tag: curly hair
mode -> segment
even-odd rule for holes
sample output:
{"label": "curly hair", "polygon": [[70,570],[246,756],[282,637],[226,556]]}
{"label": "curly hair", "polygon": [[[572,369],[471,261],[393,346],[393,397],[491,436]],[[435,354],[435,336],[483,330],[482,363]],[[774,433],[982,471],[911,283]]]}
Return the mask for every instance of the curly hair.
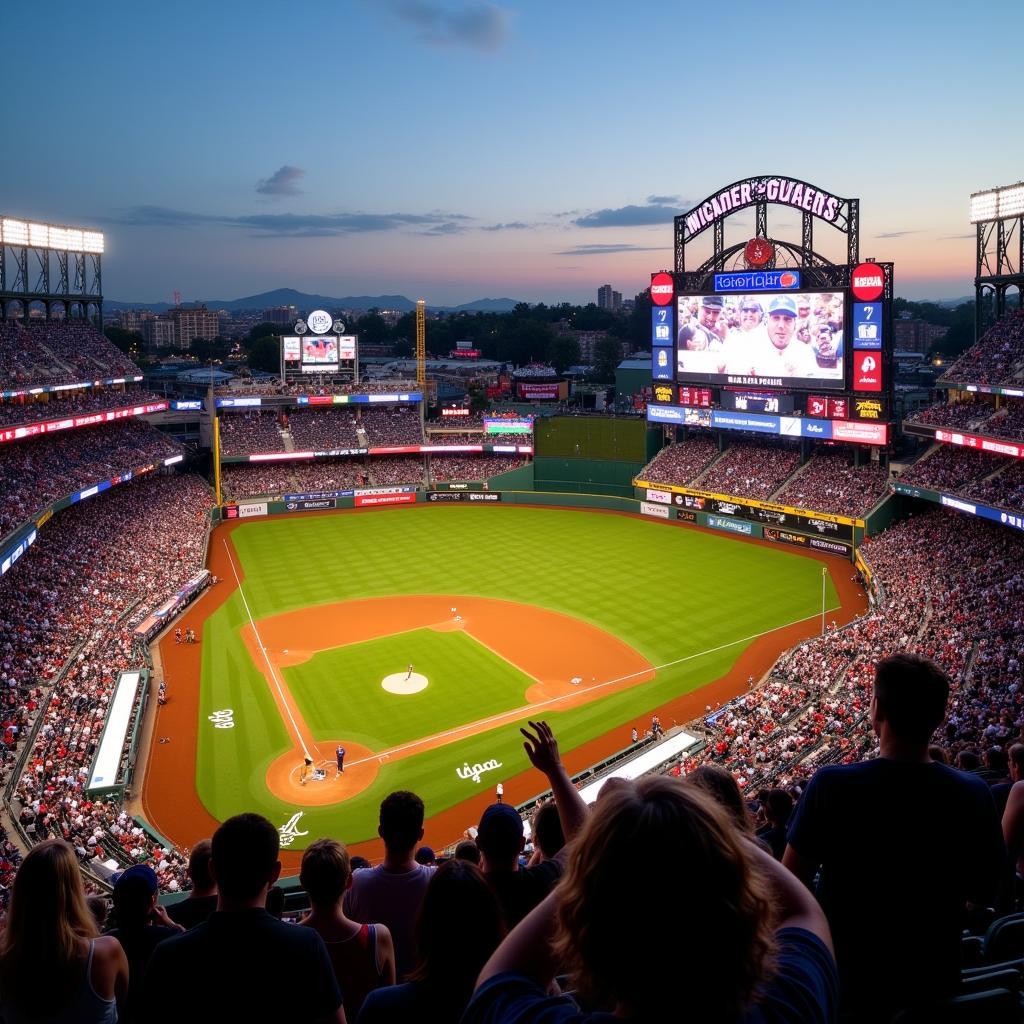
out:
{"label": "curly hair", "polygon": [[607,788],[573,847],[560,891],[554,949],[585,999],[603,1007],[625,1006],[640,1017],[665,1012],[665,983],[684,991],[693,1019],[732,1021],[755,1000],[755,988],[770,974],[774,947],[772,930],[775,914],[768,886],[730,815],[699,787],[664,777],[649,777]]}

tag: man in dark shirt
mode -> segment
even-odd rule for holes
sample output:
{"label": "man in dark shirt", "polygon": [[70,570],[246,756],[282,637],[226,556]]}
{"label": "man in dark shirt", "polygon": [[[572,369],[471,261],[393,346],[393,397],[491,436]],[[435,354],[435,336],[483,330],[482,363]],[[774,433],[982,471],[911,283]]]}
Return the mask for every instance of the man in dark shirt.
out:
{"label": "man in dark shirt", "polygon": [[144,982],[143,1003],[147,1024],[180,1024],[184,1021],[287,1021],[291,1024],[345,1022],[341,996],[323,940],[313,929],[300,928],[277,921],[265,910],[267,892],[280,876],[279,837],[274,825],[257,814],[241,814],[226,821],[213,835],[211,873],[218,887],[218,909],[206,921],[178,937],[166,940],[155,950]]}
{"label": "man in dark shirt", "polygon": [[119,1020],[125,1024],[142,1019],[139,1004],[143,976],[154,950],[159,943],[181,933],[183,929],[168,918],[164,910],[157,903],[158,879],[153,869],[147,865],[140,864],[131,867],[121,873],[114,885],[112,894],[116,925],[109,933],[120,942],[129,963],[129,986],[124,1005],[119,1014]]}
{"label": "man in dark shirt", "polygon": [[[561,877],[568,850],[566,845],[553,857],[531,867],[520,868],[519,857],[525,844],[523,822],[517,810],[509,804],[495,802],[485,810],[480,820],[476,842],[482,856],[482,868],[486,879],[497,896],[510,929],[545,898]],[[520,729],[527,741],[524,746],[531,763],[546,776],[551,787],[565,839],[569,842],[579,830],[587,815],[586,806],[573,784],[560,759],[557,742],[546,722],[529,722],[534,732]]]}
{"label": "man in dark shirt", "polygon": [[899,654],[878,662],[871,706],[872,725],[879,738],[880,757],[860,764],[823,768],[813,777],[795,811],[783,862],[810,887],[820,866],[817,895],[832,927],[844,1006],[854,1019],[886,1020],[890,1012],[953,992],[958,981],[960,933],[967,903],[987,904],[994,897],[1005,854],[1002,837],[989,787],[979,778],[931,760],[928,750],[931,735],[944,719],[950,681],[938,666],[916,655]]}
{"label": "man in dark shirt", "polygon": [[188,865],[188,872],[192,885],[188,898],[167,906],[168,917],[188,930],[205,920],[217,909],[217,887],[210,874],[210,865],[212,844],[207,838],[196,843],[191,852]]}

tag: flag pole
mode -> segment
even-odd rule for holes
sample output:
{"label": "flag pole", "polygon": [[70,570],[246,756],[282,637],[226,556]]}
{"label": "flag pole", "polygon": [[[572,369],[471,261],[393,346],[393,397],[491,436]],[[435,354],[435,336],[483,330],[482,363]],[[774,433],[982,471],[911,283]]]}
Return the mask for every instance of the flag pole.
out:
{"label": "flag pole", "polygon": [[825,602],[826,584],[827,568],[822,565],[822,592],[821,615],[821,634],[824,635],[825,631]]}

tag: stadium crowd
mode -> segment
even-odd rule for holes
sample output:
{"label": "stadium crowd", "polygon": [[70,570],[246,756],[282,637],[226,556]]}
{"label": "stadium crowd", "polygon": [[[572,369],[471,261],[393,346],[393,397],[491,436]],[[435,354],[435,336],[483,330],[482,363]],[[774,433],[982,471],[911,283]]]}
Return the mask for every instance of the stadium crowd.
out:
{"label": "stadium crowd", "polygon": [[686,486],[704,471],[720,453],[716,440],[693,432],[684,443],[674,444],[660,450],[640,474],[642,478],[650,482],[681,486]]}
{"label": "stadium crowd", "polygon": [[369,474],[371,486],[385,486],[401,484],[412,484],[423,485],[425,477],[425,466],[423,457],[381,456],[369,460]]}
{"label": "stadium crowd", "polygon": [[965,428],[978,425],[993,413],[993,405],[979,397],[967,400],[955,402],[940,401],[915,412],[906,418],[910,421],[944,427]]}
{"label": "stadium crowd", "polygon": [[785,446],[751,442],[732,442],[723,456],[719,459],[694,482],[694,486],[703,490],[759,500],[767,500],[799,466],[800,456],[798,449]]}
{"label": "stadium crowd", "polygon": [[471,480],[483,480],[520,467],[527,464],[527,459],[515,456],[487,455],[431,455],[430,460],[430,472],[432,479],[436,482]]}
{"label": "stadium crowd", "polygon": [[1018,402],[1006,407],[984,423],[980,432],[994,436],[1018,440],[1024,440],[1024,402]]}
{"label": "stadium crowd", "polygon": [[963,494],[972,482],[987,476],[1008,465],[1008,459],[970,448],[951,445],[939,445],[908,468],[900,477],[901,483],[917,485],[932,489],[947,490]]}
{"label": "stadium crowd", "polygon": [[365,380],[358,383],[334,381],[314,376],[297,382],[283,383],[277,377],[252,379],[236,378],[215,390],[216,395],[261,396],[338,395],[407,393],[416,391],[416,381],[407,379]]}
{"label": "stadium crowd", "polygon": [[397,406],[395,407],[377,407],[361,410],[359,427],[365,432],[370,447],[381,446],[423,444],[424,440],[419,415],[415,407]]}
{"label": "stadium crowd", "polygon": [[290,410],[287,414],[287,423],[292,435],[296,449],[302,451],[320,451],[355,448],[360,446],[357,430],[357,418],[352,407],[342,409],[304,410]]}
{"label": "stadium crowd", "polygon": [[11,390],[25,386],[43,386],[94,381],[98,378],[134,377],[140,375],[139,369],[96,328],[84,321],[34,321],[28,326],[13,320],[0,321],[0,377]]}
{"label": "stadium crowd", "polygon": [[941,381],[995,385],[1019,383],[1024,369],[1024,310],[1013,310],[988,330],[979,340],[950,366],[942,376]]}
{"label": "stadium crowd", "polygon": [[851,453],[831,453],[819,452],[814,455],[774,498],[777,503],[820,512],[857,518],[865,514],[887,493],[888,472],[880,463],[868,461],[858,467],[852,464]]}
{"label": "stadium crowd", "polygon": [[279,424],[279,414],[270,411],[252,410],[244,412],[230,412],[219,416],[220,428],[221,448],[224,454],[233,455],[244,455],[285,451],[284,441]]}
{"label": "stadium crowd", "polygon": [[52,502],[83,488],[182,453],[178,445],[146,422],[131,420],[0,445],[0,537],[25,522]]}
{"label": "stadium crowd", "polygon": [[37,542],[0,581],[0,684],[3,690],[5,724],[3,738],[5,777],[10,771],[20,744],[32,742],[22,774],[15,781],[12,812],[32,842],[55,835],[71,843],[82,863],[113,858],[121,864],[151,862],[166,889],[175,890],[184,878],[181,858],[152,841],[115,801],[90,800],[83,790],[118,672],[141,663],[132,641],[134,626],[203,568],[207,514],[212,503],[208,487],[197,476],[171,473],[148,477],[119,486],[59,514],[40,533]]}
{"label": "stadium crowd", "polygon": [[269,464],[230,464],[222,467],[222,486],[225,494],[236,499],[252,496],[277,496],[292,493],[311,493],[322,491],[347,490],[365,486],[367,478],[362,460],[329,459],[312,461],[300,460],[293,462]]}
{"label": "stadium crowd", "polygon": [[132,407],[140,404],[161,401],[163,397],[142,388],[129,387],[122,389],[90,389],[79,392],[59,392],[32,401],[13,399],[0,402],[0,425],[11,426],[53,420],[90,413]]}

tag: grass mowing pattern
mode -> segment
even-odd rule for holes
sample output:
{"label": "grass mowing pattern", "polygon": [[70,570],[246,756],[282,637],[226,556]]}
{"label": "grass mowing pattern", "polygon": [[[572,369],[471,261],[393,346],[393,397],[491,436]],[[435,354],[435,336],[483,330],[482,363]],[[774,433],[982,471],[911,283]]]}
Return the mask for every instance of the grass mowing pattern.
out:
{"label": "grass mowing pattern", "polygon": [[[231,536],[245,573],[245,593],[255,619],[314,604],[397,594],[476,595],[533,604],[579,617],[620,637],[660,668],[654,681],[549,718],[567,751],[725,673],[747,645],[734,642],[817,614],[821,600],[821,564],[786,551],[629,517],[565,510],[457,505],[265,520],[238,527]],[[256,810],[281,825],[298,809],[273,797],[262,784],[268,764],[290,745],[263,677],[252,664],[238,633],[247,616],[237,592],[210,618],[205,626],[196,787],[209,812],[221,819],[243,810]],[[295,850],[326,834],[352,843],[376,836],[378,802],[394,788],[412,788],[426,801],[428,817],[474,794],[477,786],[454,773],[463,763],[498,759],[507,778],[528,768],[517,726],[506,726],[382,767],[374,785],[339,807],[306,808],[300,826],[310,834],[294,844]],[[355,726],[343,692],[321,684],[301,697],[325,738],[366,735],[391,726],[368,721]],[[428,735],[445,729],[438,705],[424,706],[417,735]],[[232,707],[236,728],[213,729],[207,715]],[[839,606],[831,580],[827,581],[827,608]],[[415,657],[402,655],[390,672],[403,670]],[[330,712],[330,692],[337,693],[336,712]],[[479,784],[494,786],[498,773]]]}
{"label": "grass mowing pattern", "polygon": [[[320,652],[306,663],[283,670],[285,679],[317,741],[344,737],[378,751],[423,738],[427,722],[431,732],[440,732],[523,705],[531,679],[467,634],[419,629],[387,637]],[[407,695],[394,694],[382,689],[381,680],[391,673],[405,674],[409,663],[429,680],[429,686],[419,693]]]}

